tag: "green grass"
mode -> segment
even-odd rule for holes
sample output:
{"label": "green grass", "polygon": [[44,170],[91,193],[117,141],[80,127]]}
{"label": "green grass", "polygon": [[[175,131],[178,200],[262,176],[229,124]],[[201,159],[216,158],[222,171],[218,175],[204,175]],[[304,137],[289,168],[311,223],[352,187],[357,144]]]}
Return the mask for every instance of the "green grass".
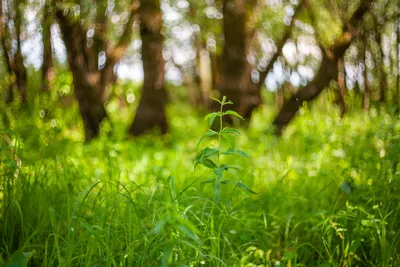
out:
{"label": "green grass", "polygon": [[[213,171],[199,165],[194,169],[197,142],[208,126],[201,116],[186,106],[170,107],[171,133],[162,138],[150,135],[137,139],[125,139],[125,131],[131,115],[127,109],[121,116],[122,121],[111,111],[112,122],[103,122],[101,138],[89,144],[81,144],[82,133],[78,131],[80,123],[75,107],[67,110],[52,108],[44,118],[39,117],[40,109],[34,108],[25,114],[10,119],[15,135],[6,131],[2,132],[1,184],[0,251],[2,258],[0,266],[23,260],[30,266],[291,266],[399,266],[400,214],[400,174],[398,167],[400,148],[400,120],[381,110],[372,109],[370,113],[352,112],[340,120],[336,106],[324,104],[327,99],[323,99],[310,110],[306,107],[280,138],[272,136],[270,126],[275,108],[267,105],[256,113],[248,129],[239,129],[242,134],[236,138],[236,146],[247,153],[250,159],[239,157],[226,157],[223,162],[240,169],[223,175],[227,179],[243,183],[258,194],[251,194],[230,184],[224,185],[220,195],[225,202],[215,204],[213,187],[201,182],[214,177]],[[9,152],[10,146],[3,137],[10,137],[15,152],[22,164],[18,174],[14,173],[18,168]]]}

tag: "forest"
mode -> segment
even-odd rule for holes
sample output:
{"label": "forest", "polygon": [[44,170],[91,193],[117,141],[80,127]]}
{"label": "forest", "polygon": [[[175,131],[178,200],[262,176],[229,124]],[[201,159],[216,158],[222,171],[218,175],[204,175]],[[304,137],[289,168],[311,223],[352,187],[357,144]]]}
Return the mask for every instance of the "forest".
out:
{"label": "forest", "polygon": [[49,266],[225,266],[249,267],[286,266],[400,266],[400,0],[11,0],[0,0],[0,267]]}

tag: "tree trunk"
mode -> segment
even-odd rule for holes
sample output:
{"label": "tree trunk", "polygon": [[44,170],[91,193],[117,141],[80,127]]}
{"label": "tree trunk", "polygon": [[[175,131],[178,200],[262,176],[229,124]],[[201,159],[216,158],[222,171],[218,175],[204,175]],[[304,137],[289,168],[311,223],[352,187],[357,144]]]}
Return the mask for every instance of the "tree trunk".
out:
{"label": "tree trunk", "polygon": [[284,85],[281,86],[276,89],[275,99],[276,101],[277,109],[280,111],[282,109],[284,102]]}
{"label": "tree trunk", "polygon": [[140,18],[140,33],[142,41],[142,58],[143,62],[144,78],[141,99],[132,125],[129,131],[131,135],[138,136],[156,127],[158,127],[162,134],[167,132],[168,126],[166,116],[165,108],[167,100],[167,94],[164,85],[164,67],[165,63],[162,56],[163,42],[163,36],[161,35],[162,23],[162,16],[159,0],[142,0],[139,10]]}
{"label": "tree trunk", "polygon": [[223,18],[224,42],[222,56],[220,62],[221,64],[219,69],[220,73],[220,81],[216,86],[222,96],[226,96],[228,100],[230,100],[234,103],[229,108],[234,110],[243,116],[246,111],[246,91],[248,90],[251,67],[247,60],[248,51],[250,40],[249,31],[247,27],[247,21],[248,23],[246,0],[225,0],[223,7]]}
{"label": "tree trunk", "polygon": [[341,111],[341,118],[345,114],[347,109],[346,104],[346,80],[346,76],[344,64],[344,58],[340,58],[338,61],[338,78],[337,76],[338,82],[338,100]]}
{"label": "tree trunk", "polygon": [[[379,88],[380,86],[379,93],[379,100],[381,103],[385,103],[386,101],[387,80],[387,76],[384,65],[384,50],[382,42],[381,33],[379,29],[378,25],[376,25],[375,32],[375,39],[377,44],[379,48],[378,55],[379,53],[379,60],[376,61],[380,64],[376,67],[378,68],[379,78]],[[375,19],[375,23],[378,24],[377,19]]]}
{"label": "tree trunk", "polygon": [[62,11],[58,10],[57,15],[59,22],[60,28],[64,36],[64,40],[67,51],[68,60],[73,77],[74,93],[77,99],[80,111],[84,124],[86,141],[91,140],[99,134],[101,121],[108,116],[107,115],[104,106],[104,102],[105,84],[101,83],[101,74],[98,69],[88,62],[88,56],[86,53],[86,36],[79,24],[69,22],[67,18],[63,15]]}
{"label": "tree trunk", "polygon": [[[84,123],[85,135],[87,141],[95,137],[99,134],[101,121],[108,116],[103,105],[108,96],[107,94],[109,85],[117,80],[114,71],[114,66],[123,56],[129,44],[132,33],[132,26],[135,20],[138,7],[138,2],[133,0],[127,23],[122,34],[117,41],[115,46],[111,47],[105,35],[105,30],[107,26],[106,9],[106,1],[96,1],[96,17],[92,39],[87,36],[87,29],[77,20],[69,20],[65,12],[58,7],[56,13],[67,51],[68,62],[73,76],[74,92],[79,105],[79,109]],[[105,58],[105,64],[99,63],[99,57],[102,52]]]}
{"label": "tree trunk", "polygon": [[279,55],[288,38],[290,37],[296,16],[303,6],[304,0],[295,8],[295,13],[290,24],[286,29],[281,39],[277,43],[277,50],[264,70],[259,71],[259,81],[253,82],[251,77],[252,67],[247,60],[251,44],[255,35],[255,30],[248,27],[251,17],[254,11],[257,1],[251,0],[225,0],[223,7],[224,45],[222,56],[219,61],[221,66],[218,69],[220,73],[220,77],[216,86],[222,96],[224,95],[235,104],[229,107],[235,110],[246,119],[250,119],[254,109],[258,107],[261,103],[261,89],[268,74]]}
{"label": "tree trunk", "polygon": [[[3,56],[6,64],[6,72],[8,77],[6,78],[11,78],[13,74],[12,69],[12,68],[9,56],[9,52],[6,43],[6,36],[5,26],[3,22],[4,21],[4,17],[2,1],[0,1],[0,37],[1,47],[3,52]],[[7,87],[3,93],[4,97],[5,103],[10,103],[14,100],[13,85],[10,83]]]}
{"label": "tree trunk", "polygon": [[[0,12],[1,21],[0,30],[1,44],[6,64],[6,69],[9,76],[14,78],[14,83],[9,85],[8,89],[5,93],[5,97],[6,103],[12,102],[14,99],[14,87],[18,90],[21,100],[24,104],[27,100],[27,73],[23,61],[23,57],[21,49],[21,19],[22,19],[20,7],[21,2],[15,1],[14,3],[13,10],[16,12],[11,12],[9,7],[7,7],[8,17],[7,15],[7,20],[4,19],[5,15],[2,5]],[[14,26],[15,34],[12,36],[7,26],[4,22],[9,23],[8,20],[11,20]]]}
{"label": "tree trunk", "polygon": [[352,42],[355,37],[357,37],[358,32],[353,29],[362,19],[369,8],[369,1],[363,0],[360,5],[351,18],[348,24],[344,24],[343,29],[343,34],[333,46],[324,50],[324,55],[318,72],[312,81],[291,97],[278,114],[273,122],[276,128],[276,134],[281,134],[283,129],[294,117],[297,113],[303,102],[312,100],[318,96],[322,92],[324,88],[328,86],[332,80],[336,80],[338,76],[338,59],[342,58],[344,54]]}
{"label": "tree trunk", "polygon": [[395,99],[394,99],[396,107],[396,113],[397,115],[400,111],[400,54],[399,50],[400,44],[400,15],[397,19],[397,43],[396,47],[397,63],[397,69],[396,90]]}
{"label": "tree trunk", "polygon": [[16,40],[17,48],[16,53],[14,57],[14,71],[16,78],[16,84],[18,89],[20,93],[21,101],[26,104],[27,100],[27,74],[26,69],[23,62],[23,57],[21,49],[21,20],[22,16],[20,8],[18,1],[15,1],[15,19],[14,19],[16,34]]}
{"label": "tree trunk", "polygon": [[368,68],[366,63],[367,43],[367,38],[364,39],[363,49],[363,53],[362,58],[364,66],[363,74],[364,82],[363,104],[363,108],[365,112],[368,112],[369,108],[370,98],[370,86],[368,76]]}
{"label": "tree trunk", "polygon": [[50,2],[47,0],[44,5],[42,28],[43,55],[42,74],[42,79],[41,92],[45,92],[50,90],[50,84],[53,77],[53,61],[52,52],[51,37],[51,33],[52,15],[50,11]]}
{"label": "tree trunk", "polygon": [[318,96],[322,92],[324,88],[330,84],[331,80],[336,79],[338,74],[337,63],[336,59],[330,59],[325,55],[322,60],[320,68],[313,81],[312,81],[303,88],[300,89],[297,93],[293,95],[283,107],[278,114],[273,123],[276,127],[276,133],[280,134],[285,126],[292,120],[301,106],[303,102],[312,100]]}

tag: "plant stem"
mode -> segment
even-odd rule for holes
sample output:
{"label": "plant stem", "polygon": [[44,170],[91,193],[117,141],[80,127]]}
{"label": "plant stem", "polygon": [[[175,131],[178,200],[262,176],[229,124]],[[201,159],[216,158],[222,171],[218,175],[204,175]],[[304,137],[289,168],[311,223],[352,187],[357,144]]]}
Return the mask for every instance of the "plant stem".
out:
{"label": "plant stem", "polygon": [[[219,118],[220,121],[218,137],[219,137],[219,142],[218,144],[220,152],[221,150],[221,143],[222,127],[222,119],[223,105],[224,107],[223,101],[221,104]],[[218,152],[217,159],[217,163],[219,167],[220,164],[220,155]]]}

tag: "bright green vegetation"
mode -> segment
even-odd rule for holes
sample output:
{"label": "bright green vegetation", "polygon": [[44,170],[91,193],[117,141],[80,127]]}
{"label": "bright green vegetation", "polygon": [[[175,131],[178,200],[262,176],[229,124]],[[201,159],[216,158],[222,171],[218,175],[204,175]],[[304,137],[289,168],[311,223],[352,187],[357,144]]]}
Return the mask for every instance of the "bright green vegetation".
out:
{"label": "bright green vegetation", "polygon": [[[349,113],[343,119],[339,119],[337,107],[315,103],[312,113],[306,107],[280,138],[273,136],[269,127],[273,112],[267,105],[256,113],[248,129],[228,130],[232,135],[233,144],[219,139],[223,127],[216,136],[206,137],[196,146],[209,124],[185,106],[170,107],[171,132],[162,138],[151,135],[124,141],[124,134],[127,124],[113,119],[112,123],[104,122],[101,137],[88,145],[77,141],[75,126],[76,116],[70,116],[62,112],[77,112],[58,109],[50,110],[48,115],[35,109],[12,119],[14,132],[2,130],[1,171],[2,200],[0,226],[0,247],[3,260],[0,266],[20,266],[74,266],[340,266],[398,266],[400,262],[399,252],[400,236],[400,174],[398,167],[400,148],[400,120],[379,109],[372,108],[369,114]],[[217,148],[217,154],[209,155],[200,162],[200,156]],[[129,120],[129,116],[118,111],[118,116]],[[199,165],[194,169],[196,154]],[[114,118],[109,104],[110,117]],[[212,165],[204,159],[212,160]]]}

